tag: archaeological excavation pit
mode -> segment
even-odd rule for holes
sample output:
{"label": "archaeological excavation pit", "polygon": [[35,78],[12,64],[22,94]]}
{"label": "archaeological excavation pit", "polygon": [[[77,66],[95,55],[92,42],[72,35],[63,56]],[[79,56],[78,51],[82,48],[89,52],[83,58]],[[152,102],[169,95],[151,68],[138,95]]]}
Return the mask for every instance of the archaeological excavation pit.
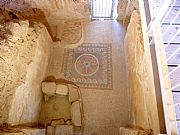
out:
{"label": "archaeological excavation pit", "polygon": [[67,0],[5,0],[0,2],[0,135],[140,135],[158,135],[163,134],[172,135],[176,135],[180,134],[180,117],[179,113],[180,93],[180,59],[179,55],[180,51],[180,38],[179,34],[180,24],[180,0]]}

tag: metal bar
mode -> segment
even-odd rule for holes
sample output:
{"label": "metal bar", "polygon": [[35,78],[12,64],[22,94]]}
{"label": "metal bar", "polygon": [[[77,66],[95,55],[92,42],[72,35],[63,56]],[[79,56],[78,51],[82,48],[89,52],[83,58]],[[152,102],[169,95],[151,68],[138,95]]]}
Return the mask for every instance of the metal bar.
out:
{"label": "metal bar", "polygon": [[176,0],[174,0],[173,4],[168,7],[170,7],[167,13],[166,14],[166,15],[161,22],[165,22],[164,21],[168,16],[176,2]]}
{"label": "metal bar", "polygon": [[107,7],[108,3],[109,2],[105,1],[105,7],[104,8],[105,12],[105,16],[107,16]]}
{"label": "metal bar", "polygon": [[[178,35],[180,32],[180,31],[179,29],[176,33],[170,40],[167,44],[162,50],[164,51],[170,44]],[[161,38],[163,37],[159,38],[160,41]]]}
{"label": "metal bar", "polygon": [[180,91],[174,91],[172,90],[173,93],[180,93]]}
{"label": "metal bar", "polygon": [[180,65],[177,66],[177,67],[168,73],[165,77],[168,77],[169,76],[177,70],[180,69]]}
{"label": "metal bar", "polygon": [[[161,37],[162,38],[166,33],[172,25],[172,23],[174,23],[178,16],[179,16],[180,12],[179,10],[178,12],[174,18],[173,19],[171,23],[170,21],[170,24],[163,33]],[[162,24],[161,23],[161,25],[162,25]]]}
{"label": "metal bar", "polygon": [[115,1],[113,0],[112,0],[111,4],[112,2],[111,13],[111,18],[113,18],[114,9],[115,3]]}
{"label": "metal bar", "polygon": [[92,14],[92,19],[99,19],[103,18],[104,19],[113,19],[113,11],[114,7],[113,3],[114,5],[114,0],[92,0],[93,8],[93,12],[92,10],[93,16]]}
{"label": "metal bar", "polygon": [[150,40],[150,44],[151,46],[154,42],[154,39],[152,38],[151,42]]}
{"label": "metal bar", "polygon": [[161,21],[161,19],[162,19],[164,14],[167,12],[167,8],[168,8],[170,4],[171,6],[171,0],[165,0],[155,13],[155,16],[153,16],[151,21],[148,26],[147,31],[147,33],[151,31],[152,31],[153,27],[156,26],[156,23]]}
{"label": "metal bar", "polygon": [[167,58],[163,64],[167,64],[168,61],[175,55],[176,55],[176,54],[180,49],[180,47],[175,51]]}
{"label": "metal bar", "polygon": [[[179,26],[180,24],[179,22],[172,23],[173,26],[177,26],[175,25]],[[170,25],[171,22],[165,22],[163,23],[161,24],[163,25]]]}
{"label": "metal bar", "polygon": [[172,90],[177,88],[180,87],[180,83],[170,88],[168,91],[172,91]]}
{"label": "metal bar", "polygon": [[154,40],[155,44],[155,48],[157,56],[158,70],[160,79],[160,83],[161,85],[160,84],[162,96],[163,106],[164,115],[166,128],[167,134],[169,135],[171,134],[171,130],[169,117],[167,111],[168,113],[167,100],[165,88],[165,84],[164,81],[162,68],[160,54],[160,49],[158,45],[159,43],[158,39],[158,35],[156,34],[158,34],[156,29],[153,29]]}
{"label": "metal bar", "polygon": [[[174,43],[170,43],[170,44],[175,45],[180,45],[180,43],[176,42],[172,42]],[[164,44],[168,44],[167,42],[164,42]]]}
{"label": "metal bar", "polygon": [[175,67],[179,66],[179,64],[167,64],[168,67]]}

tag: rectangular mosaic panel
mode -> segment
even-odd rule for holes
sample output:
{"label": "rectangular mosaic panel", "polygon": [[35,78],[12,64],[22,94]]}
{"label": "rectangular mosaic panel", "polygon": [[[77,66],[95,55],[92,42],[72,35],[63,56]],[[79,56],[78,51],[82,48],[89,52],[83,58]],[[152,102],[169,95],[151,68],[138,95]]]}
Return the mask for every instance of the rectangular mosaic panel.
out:
{"label": "rectangular mosaic panel", "polygon": [[111,44],[101,43],[96,44],[94,43],[85,43],[80,46],[74,49],[65,49],[63,65],[63,69],[64,77],[68,80],[73,82],[82,88],[95,89],[112,89],[113,86],[112,81],[112,55]]}

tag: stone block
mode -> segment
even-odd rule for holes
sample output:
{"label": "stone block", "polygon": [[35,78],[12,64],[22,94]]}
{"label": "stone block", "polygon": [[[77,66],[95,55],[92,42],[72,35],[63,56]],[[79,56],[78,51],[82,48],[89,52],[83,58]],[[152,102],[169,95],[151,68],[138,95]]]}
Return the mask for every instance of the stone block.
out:
{"label": "stone block", "polygon": [[153,134],[152,131],[149,131],[147,130],[148,131],[136,129],[131,128],[121,127],[120,130],[120,135],[149,135]]}
{"label": "stone block", "polygon": [[73,125],[77,126],[81,126],[82,122],[81,124],[81,115],[80,106],[80,102],[78,101],[74,102],[73,101],[71,108],[71,113],[72,121]]}
{"label": "stone block", "polygon": [[13,42],[16,42],[22,35],[22,31],[21,26],[17,23],[9,22],[7,25],[7,29],[9,29],[11,31],[12,35],[13,36],[9,39],[7,39]]}
{"label": "stone block", "polygon": [[54,95],[56,91],[56,83],[52,82],[43,82],[42,85],[42,90],[44,94],[50,95]]}
{"label": "stone block", "polygon": [[29,21],[27,20],[23,21],[19,21],[19,23],[21,27],[22,32],[22,36],[23,38],[27,36],[28,31],[29,27]]}
{"label": "stone block", "polygon": [[54,135],[55,131],[55,127],[51,126],[48,126],[47,129],[47,134],[45,135]]}
{"label": "stone block", "polygon": [[64,96],[68,95],[68,87],[65,85],[59,84],[57,85],[56,94]]}
{"label": "stone block", "polygon": [[57,125],[55,129],[55,135],[73,135],[73,126],[71,125]]}
{"label": "stone block", "polygon": [[52,126],[61,125],[65,124],[65,120],[63,118],[58,120],[53,120],[51,123]]}
{"label": "stone block", "polygon": [[136,130],[131,129],[127,128],[122,128],[124,127],[120,128],[120,135],[138,135],[140,133]]}
{"label": "stone block", "polygon": [[74,129],[74,134],[76,135],[80,135],[81,129],[81,127],[79,127],[75,126]]}
{"label": "stone block", "polygon": [[80,98],[79,95],[78,91],[75,87],[74,89],[71,85],[67,86],[69,87],[69,101],[72,102],[78,100]]}
{"label": "stone block", "polygon": [[26,135],[45,135],[46,134],[46,130],[44,129],[37,129],[33,128],[35,129],[21,129],[22,132]]}

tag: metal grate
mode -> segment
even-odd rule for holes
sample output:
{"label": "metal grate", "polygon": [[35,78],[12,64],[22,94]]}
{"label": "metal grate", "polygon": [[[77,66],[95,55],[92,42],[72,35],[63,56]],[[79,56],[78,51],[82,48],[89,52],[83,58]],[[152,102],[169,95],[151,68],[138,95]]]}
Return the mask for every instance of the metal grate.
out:
{"label": "metal grate", "polygon": [[115,1],[113,0],[92,0],[92,12],[91,16],[92,14],[91,18],[94,19],[102,19],[100,18],[107,19],[112,19],[113,17],[113,12]]}

